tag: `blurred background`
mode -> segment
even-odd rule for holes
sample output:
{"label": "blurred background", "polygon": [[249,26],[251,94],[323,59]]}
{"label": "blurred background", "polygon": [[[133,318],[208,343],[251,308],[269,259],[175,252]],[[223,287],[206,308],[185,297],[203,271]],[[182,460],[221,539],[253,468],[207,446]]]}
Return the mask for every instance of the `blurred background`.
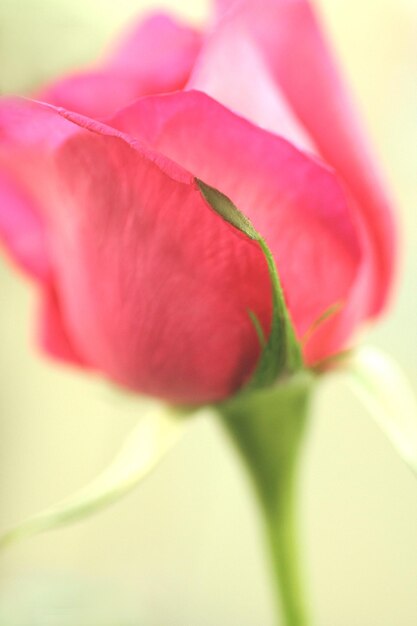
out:
{"label": "blurred background", "polygon": [[[273,626],[273,609],[257,511],[239,464],[217,424],[204,418],[195,424],[186,437],[138,491],[108,511],[81,524],[29,540],[0,555],[0,626]],[[304,463],[305,478],[301,495],[302,525],[312,602],[318,626],[416,626],[417,618],[417,484],[357,400],[337,379],[326,380],[317,394]],[[31,328],[36,299],[29,286],[0,258],[0,526],[4,528],[49,505],[84,484],[105,466],[141,413],[141,402],[121,399],[99,381],[55,365],[39,357],[33,347]],[[402,223],[402,269],[397,298],[387,318],[370,333],[369,340],[394,356],[415,384],[417,380],[417,7],[416,0],[318,0],[318,5],[352,85],[395,194]],[[0,91],[26,93],[47,79],[92,60],[138,14],[156,6],[154,1],[128,0],[0,0]],[[204,19],[209,3],[203,0],[175,0],[158,3],[198,23]]]}

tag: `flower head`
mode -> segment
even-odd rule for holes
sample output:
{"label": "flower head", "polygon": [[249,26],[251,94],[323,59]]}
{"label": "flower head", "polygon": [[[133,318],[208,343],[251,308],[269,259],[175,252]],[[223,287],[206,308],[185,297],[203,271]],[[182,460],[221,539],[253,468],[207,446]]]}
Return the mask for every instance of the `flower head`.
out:
{"label": "flower head", "polygon": [[392,214],[372,156],[348,94],[311,7],[305,0],[265,0],[261,7],[252,0],[218,1],[217,17],[204,35],[160,15],[146,20],[110,60],[98,68],[59,81],[40,92],[40,101],[4,99],[0,105],[0,235],[13,258],[38,284],[42,302],[40,341],[48,353],[101,372],[124,387],[176,402],[202,403],[219,400],[240,390],[256,368],[262,349],[259,332],[268,338],[272,321],[272,289],[267,263],[260,245],[214,209],[199,181],[227,196],[264,238],[274,257],[290,315],[307,363],[314,364],[344,348],[359,325],[383,311],[391,285],[395,253],[395,233]]}

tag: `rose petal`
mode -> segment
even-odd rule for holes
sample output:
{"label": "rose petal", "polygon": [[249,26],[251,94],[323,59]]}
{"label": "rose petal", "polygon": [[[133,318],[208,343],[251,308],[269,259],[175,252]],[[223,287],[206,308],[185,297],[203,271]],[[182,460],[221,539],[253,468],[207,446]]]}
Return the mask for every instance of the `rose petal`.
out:
{"label": "rose petal", "polygon": [[285,96],[269,70],[261,52],[243,23],[237,23],[233,16],[225,18],[206,39],[187,85],[187,89],[196,89],[206,93],[233,111],[245,117],[252,122],[289,140],[297,146],[311,152],[315,151],[313,141],[294,114]]}
{"label": "rose petal", "polygon": [[33,200],[7,173],[6,169],[1,169],[0,174],[0,240],[4,241],[8,251],[19,267],[33,277],[44,282],[48,280],[50,269],[44,230],[43,225]]}
{"label": "rose petal", "polygon": [[82,358],[77,354],[71,341],[64,320],[57,295],[53,289],[50,287],[43,290],[39,316],[38,339],[40,347],[51,356],[57,359],[80,366],[85,367],[86,365]]}
{"label": "rose petal", "polygon": [[105,119],[121,108],[132,102],[142,95],[154,92],[146,81],[129,73],[119,72],[106,68],[68,76],[53,83],[38,94],[38,99],[97,119]]}
{"label": "rose petal", "polygon": [[[188,402],[206,402],[228,396],[242,385],[252,372],[260,353],[259,341],[248,312],[253,310],[268,334],[271,314],[271,286],[265,260],[259,246],[222,219],[205,201],[192,175],[169,160],[105,125],[38,103],[13,100],[0,106],[0,160],[8,160],[42,204],[51,250],[58,301],[71,342],[84,361],[126,387],[173,401]],[[35,172],[25,165],[29,156],[36,165]]]}
{"label": "rose petal", "polygon": [[39,99],[96,118],[104,119],[142,95],[171,91],[181,89],[187,81],[201,45],[201,34],[196,30],[182,24],[165,14],[154,14],[138,24],[104,65],[94,70],[78,73],[55,82],[40,92]]}
{"label": "rose petal", "polygon": [[[118,129],[146,140],[152,148],[166,155],[227,195],[252,222],[257,230],[265,239],[275,258],[291,315],[300,338],[327,309],[337,303],[346,304],[361,266],[361,252],[350,208],[342,188],[332,172],[297,149],[284,139],[260,129],[229,111],[206,95],[198,92],[190,91],[164,96],[145,98],[117,114],[111,123]],[[339,325],[325,336],[311,358],[317,360],[338,349],[350,333],[357,319],[339,316]]]}
{"label": "rose petal", "polygon": [[315,143],[321,154],[338,172],[348,186],[357,203],[357,213],[363,224],[364,245],[367,249],[370,277],[368,292],[368,315],[378,314],[384,306],[391,289],[395,267],[396,247],[395,227],[389,200],[386,195],[378,169],[348,92],[339,72],[310,4],[305,0],[263,0],[261,8],[256,0],[218,0],[219,13],[234,22],[236,29],[245,28],[252,36],[278,86],[284,93],[294,112]]}
{"label": "rose petal", "polygon": [[167,14],[157,13],[148,17],[135,26],[132,31],[120,45],[109,61],[109,68],[120,70],[127,70],[147,76],[149,80],[159,84],[175,84],[179,87],[183,86],[189,75],[201,46],[202,36],[198,30],[188,25],[183,24]]}

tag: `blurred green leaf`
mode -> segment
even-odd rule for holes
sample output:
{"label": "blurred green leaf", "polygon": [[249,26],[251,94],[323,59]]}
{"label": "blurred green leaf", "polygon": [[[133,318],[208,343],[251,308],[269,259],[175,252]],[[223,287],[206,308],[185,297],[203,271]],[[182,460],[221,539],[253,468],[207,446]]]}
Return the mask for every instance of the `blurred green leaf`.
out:
{"label": "blurred green leaf", "polygon": [[113,504],[129,493],[144,480],[179,439],[183,432],[187,421],[165,405],[159,405],[143,417],[130,435],[113,461],[95,480],[62,502],[35,515],[0,535],[0,549],[29,536],[77,522],[92,515]]}
{"label": "blurred green leaf", "polygon": [[412,387],[396,362],[380,351],[371,347],[362,347],[351,353],[343,362],[343,379],[363,402],[378,425],[388,438],[400,456],[416,475],[417,473],[417,403]]}

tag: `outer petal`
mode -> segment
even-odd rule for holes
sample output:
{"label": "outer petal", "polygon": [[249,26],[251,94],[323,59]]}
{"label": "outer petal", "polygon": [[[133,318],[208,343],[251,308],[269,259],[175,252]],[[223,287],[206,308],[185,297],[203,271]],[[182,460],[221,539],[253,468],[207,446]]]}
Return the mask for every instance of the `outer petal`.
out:
{"label": "outer petal", "polygon": [[1,169],[0,174],[0,240],[4,241],[8,251],[21,269],[36,279],[43,281],[48,279],[50,268],[43,224],[33,200],[15,180],[7,173],[6,169]]}
{"label": "outer petal", "polygon": [[201,45],[201,34],[193,28],[180,24],[166,14],[155,14],[140,22],[109,59],[102,66],[94,70],[79,73],[55,82],[38,94],[40,99],[92,117],[103,119],[142,95],[165,92],[181,89],[187,81]]}
{"label": "outer petal", "polygon": [[337,171],[349,188],[357,203],[357,213],[363,224],[364,244],[368,249],[370,281],[368,288],[369,298],[367,312],[369,316],[380,312],[386,301],[393,279],[395,255],[395,228],[389,201],[386,196],[375,161],[349,95],[308,0],[263,0],[261,7],[255,0],[217,0],[219,15],[233,23],[237,33],[243,28],[253,38],[279,88],[284,94],[303,127],[307,130],[321,154]]}
{"label": "outer petal", "polygon": [[[151,146],[181,164],[202,179],[223,192],[250,218],[256,228],[265,238],[275,258],[291,314],[299,336],[303,336],[309,328],[328,308],[337,303],[344,304],[349,299],[361,265],[361,253],[351,212],[342,188],[331,171],[295,148],[284,139],[262,130],[229,111],[204,94],[190,91],[183,93],[143,99],[116,115],[112,122],[116,128],[147,140]],[[309,352],[310,359],[317,360],[339,349],[350,333],[357,320],[352,317],[339,316],[338,322],[322,341]]]}
{"label": "outer petal", "polygon": [[65,325],[64,318],[60,309],[60,303],[54,289],[49,286],[43,290],[41,297],[41,304],[39,314],[38,341],[41,348],[51,356],[57,359],[80,366],[85,367],[88,366],[76,351],[68,334],[68,330]]}
{"label": "outer petal", "polygon": [[[268,333],[271,310],[271,288],[265,260],[259,246],[219,217],[205,201],[192,175],[174,163],[114,130],[96,122],[37,103],[11,101],[0,106],[0,161],[8,159],[43,208],[54,269],[56,294],[67,336],[85,362],[127,387],[174,401],[189,402],[206,402],[224,397],[236,390],[251,373],[259,357],[259,341],[248,314],[252,309]],[[35,173],[27,164],[37,164]]]}

